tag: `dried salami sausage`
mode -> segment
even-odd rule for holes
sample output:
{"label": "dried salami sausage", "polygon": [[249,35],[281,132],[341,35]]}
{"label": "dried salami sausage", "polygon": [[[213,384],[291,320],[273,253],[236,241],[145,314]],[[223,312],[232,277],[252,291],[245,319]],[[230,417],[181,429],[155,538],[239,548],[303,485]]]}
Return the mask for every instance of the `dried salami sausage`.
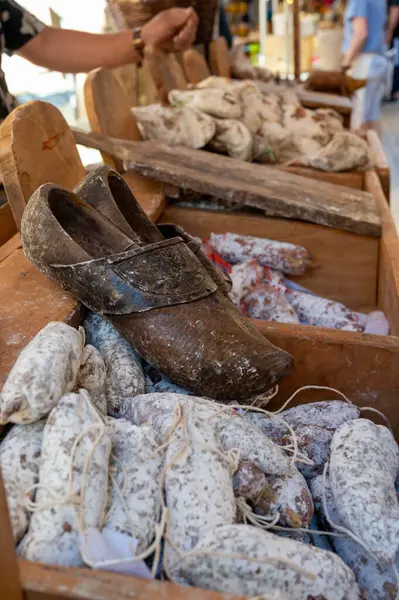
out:
{"label": "dried salami sausage", "polygon": [[121,414],[124,399],[143,393],[145,389],[144,377],[141,360],[130,345],[113,326],[100,315],[92,313],[85,320],[83,324],[86,334],[88,343],[94,346],[100,353],[104,361],[106,369],[106,377],[105,384],[108,415],[118,418]]}
{"label": "dried salami sausage", "polygon": [[2,476],[6,494],[10,519],[15,542],[19,542],[26,531],[31,516],[25,505],[25,492],[34,485],[38,483],[41,452],[45,419],[29,425],[15,425],[8,433],[0,445],[0,463]]}
{"label": "dried salami sausage", "polygon": [[362,596],[353,573],[337,555],[290,539],[283,538],[247,525],[231,525],[218,528],[201,539],[191,556],[188,554],[180,561],[179,578],[186,583],[205,589],[251,597],[278,592],[289,600],[306,600],[319,598],[325,600],[360,600]]}
{"label": "dried salami sausage", "polygon": [[47,415],[58,402],[64,393],[68,393],[74,388],[78,371],[81,363],[84,344],[84,333],[82,328],[77,330],[61,322],[52,322],[42,329],[21,352],[4,385],[0,400],[0,423],[12,422],[22,424],[32,423]]}
{"label": "dried salami sausage", "polygon": [[308,252],[304,247],[285,242],[281,242],[245,235],[241,235],[233,233],[219,234],[211,233],[209,240],[210,245],[228,262],[235,263],[253,259],[263,266],[278,270],[288,274],[297,275],[302,275],[305,271],[310,257]]}
{"label": "dried salami sausage", "polygon": [[395,482],[399,468],[399,449],[391,433],[387,428],[366,419],[358,419],[346,422],[335,431],[331,444],[330,473],[331,486],[339,516],[344,526],[351,530],[379,560],[390,562],[394,561],[399,545],[399,505],[395,488]]}
{"label": "dried salami sausage", "polygon": [[83,562],[79,547],[79,535],[88,527],[100,528],[104,518],[107,499],[108,475],[108,466],[111,444],[105,430],[105,425],[100,414],[95,408],[85,390],[80,390],[78,394],[71,393],[62,397],[58,404],[51,412],[44,429],[41,462],[39,476],[39,486],[36,492],[35,505],[28,531],[21,543],[21,556],[29,560],[65,566],[81,566]]}
{"label": "dried salami sausage", "polygon": [[77,391],[81,388],[85,389],[89,394],[94,404],[101,413],[105,415],[107,412],[107,401],[105,391],[105,379],[106,377],[105,364],[98,350],[91,345],[87,345],[84,349],[83,354],[82,363],[78,373],[75,388]]}
{"label": "dried salami sausage", "polygon": [[112,456],[111,465],[114,473],[111,488],[111,494],[110,507],[105,526],[118,532],[129,534],[138,541],[137,554],[145,550],[150,544],[154,538],[155,526],[159,519],[161,505],[159,483],[159,479],[163,463],[163,454],[155,452],[158,446],[152,428],[148,426],[137,427],[124,419],[107,419],[108,433],[112,442]]}

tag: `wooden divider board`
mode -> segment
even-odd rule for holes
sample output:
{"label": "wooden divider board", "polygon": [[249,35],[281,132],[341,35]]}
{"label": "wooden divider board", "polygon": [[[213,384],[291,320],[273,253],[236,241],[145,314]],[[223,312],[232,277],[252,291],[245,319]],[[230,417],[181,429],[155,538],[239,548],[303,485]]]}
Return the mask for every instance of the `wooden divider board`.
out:
{"label": "wooden divider board", "polygon": [[[346,394],[356,405],[375,407],[384,412],[389,419],[392,427],[399,440],[399,412],[397,408],[397,400],[399,393],[399,338],[393,337],[333,330],[327,330],[315,327],[299,326],[294,327],[288,324],[263,322],[257,321],[257,327],[270,341],[291,354],[294,358],[294,368],[279,385],[279,393],[269,406],[272,411],[281,405],[291,394],[302,386],[311,385],[332,387]],[[338,397],[332,392],[310,390],[299,395],[292,405],[318,400],[332,399]]]}
{"label": "wooden divider board", "polygon": [[297,219],[367,235],[378,236],[381,232],[381,225],[373,197],[368,193],[294,175],[289,176],[274,167],[256,165],[235,160],[229,157],[213,154],[203,151],[180,147],[171,147],[159,141],[132,142],[110,138],[103,135],[74,130],[76,142],[108,153],[125,161],[129,168],[149,178],[169,183],[183,189],[188,189],[235,203],[239,206],[247,205],[258,208],[269,216]]}
{"label": "wooden divider board", "polygon": [[[79,156],[70,128],[58,109],[49,104],[33,101],[15,109],[5,120],[0,127],[0,167],[2,172],[4,185],[15,221],[19,230],[22,215],[28,200],[35,190],[45,182],[55,182],[70,190],[85,176],[85,170]],[[42,109],[46,104],[46,110]]]}
{"label": "wooden divider board", "polygon": [[19,576],[19,571],[15,549],[13,535],[10,521],[8,515],[7,499],[1,475],[1,467],[0,470],[0,526],[1,530],[0,541],[0,598],[7,600],[23,600],[23,596]]}
{"label": "wooden divider board", "polygon": [[17,231],[17,228],[11,208],[8,202],[0,207],[0,246],[7,242]]}
{"label": "wooden divider board", "polygon": [[199,52],[193,49],[188,49],[190,50],[185,51],[183,57],[187,79],[190,84],[196,84],[202,81],[207,78],[211,75],[208,65],[203,55]]}
{"label": "wooden divider board", "polygon": [[[99,68],[90,72],[86,79],[84,86],[84,94],[85,106],[89,121],[92,131],[136,141],[141,141],[142,137],[139,130],[135,119],[130,109],[130,102],[127,95],[117,80],[115,75],[110,69],[104,68]],[[104,162],[121,172],[123,171],[123,161],[111,156],[106,153],[102,153],[102,157]]]}
{"label": "wooden divider board", "polygon": [[390,169],[386,155],[380,138],[377,132],[371,130],[367,132],[367,140],[372,150],[375,163],[375,170],[381,182],[384,194],[389,203],[390,197]]}
{"label": "wooden divider board", "polygon": [[226,39],[222,36],[211,42],[209,48],[209,59],[211,71],[215,75],[227,78],[231,78],[232,70],[232,60]]}
{"label": "wooden divider board", "polygon": [[324,108],[330,108],[337,111],[342,115],[350,115],[352,112],[352,100],[349,98],[333,94],[312,91],[304,89],[303,85],[299,85],[295,90],[302,104],[306,107],[311,109]]}
{"label": "wooden divider board", "polygon": [[16,250],[22,248],[20,233],[16,233],[13,237],[8,240],[4,245],[0,246],[0,263],[7,258]]}
{"label": "wooden divider board", "polygon": [[[135,119],[131,111],[131,105],[127,94],[121,86],[112,70],[105,68],[100,68],[91,72],[87,77],[84,88],[85,104],[90,125],[93,131],[116,137],[122,137],[127,140],[140,141],[142,138]],[[145,212],[152,220],[156,220],[166,206],[166,201],[163,184],[144,177],[132,171],[128,171],[123,176],[126,182]],[[123,161],[107,153],[102,153],[103,161],[123,174],[124,168]]]}
{"label": "wooden divider board", "polygon": [[[172,207],[166,209],[161,217],[160,221],[179,224],[189,233],[202,239],[207,238],[210,233],[224,233],[231,232],[279,241],[302,245],[310,252],[311,260],[305,274],[299,277],[289,277],[301,285],[320,295],[343,303],[356,310],[373,310],[377,303],[377,277],[379,250],[379,239],[360,235],[308,223],[252,215],[247,213],[220,212]],[[338,258],[340,252],[344,253],[346,260]]]}
{"label": "wooden divider board", "polygon": [[380,309],[386,313],[389,317],[392,335],[399,336],[399,236],[393,218],[382,189],[381,183],[375,171],[367,171],[365,180],[366,188],[373,193],[380,211],[382,226],[383,224],[383,235],[380,241],[379,263],[378,270],[378,305]]}
{"label": "wooden divider board", "polygon": [[364,190],[364,177],[365,171],[357,170],[353,170],[341,172],[329,172],[321,171],[311,167],[298,166],[278,164],[273,167],[285,172],[316,180],[328,182],[332,184],[338,185],[360,190]]}

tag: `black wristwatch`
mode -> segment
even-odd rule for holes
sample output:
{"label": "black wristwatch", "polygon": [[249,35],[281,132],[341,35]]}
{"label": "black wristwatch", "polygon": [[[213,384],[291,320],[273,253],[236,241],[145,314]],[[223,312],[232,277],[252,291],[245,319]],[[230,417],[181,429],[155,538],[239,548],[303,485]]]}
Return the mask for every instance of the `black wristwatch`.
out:
{"label": "black wristwatch", "polygon": [[140,57],[140,61],[137,66],[141,66],[142,61],[144,58],[144,50],[145,46],[144,42],[142,38],[142,31],[141,27],[138,27],[133,30],[132,35],[132,39],[133,45],[135,49],[138,53]]}

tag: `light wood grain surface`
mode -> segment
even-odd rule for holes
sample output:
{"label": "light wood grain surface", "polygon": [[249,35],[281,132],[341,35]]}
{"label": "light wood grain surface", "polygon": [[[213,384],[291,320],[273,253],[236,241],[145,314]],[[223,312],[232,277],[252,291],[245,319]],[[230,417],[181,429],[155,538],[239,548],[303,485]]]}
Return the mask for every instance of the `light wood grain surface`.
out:
{"label": "light wood grain surface", "polygon": [[373,197],[369,193],[298,176],[293,174],[288,177],[281,171],[272,167],[245,163],[228,157],[183,147],[171,147],[157,140],[134,142],[112,138],[102,135],[74,130],[76,142],[106,152],[125,161],[129,168],[149,178],[169,183],[183,189],[188,189],[241,205],[256,207],[269,216],[303,220],[358,233],[377,236],[381,234],[381,225]]}

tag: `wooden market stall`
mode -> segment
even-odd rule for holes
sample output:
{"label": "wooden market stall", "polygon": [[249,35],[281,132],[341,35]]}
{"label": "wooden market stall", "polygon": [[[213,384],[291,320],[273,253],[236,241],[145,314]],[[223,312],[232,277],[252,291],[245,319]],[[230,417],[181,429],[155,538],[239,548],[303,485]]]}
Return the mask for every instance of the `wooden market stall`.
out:
{"label": "wooden market stall", "polygon": [[[131,112],[131,107],[138,104],[137,94],[133,92],[128,82],[137,78],[137,68],[133,65],[123,66],[123,77],[120,70],[115,70],[104,68],[97,69],[91,72],[86,79],[84,92],[86,109],[92,131],[127,140],[137,141],[142,138]],[[327,172],[308,167],[276,165],[276,168],[292,173],[357,189],[364,189],[365,170],[354,170],[342,172]],[[377,171],[387,198],[389,198],[389,190],[390,176],[388,164],[380,140],[375,132],[370,132],[368,140],[375,158]],[[172,90],[174,82],[181,90],[183,86],[177,82],[184,80],[184,76],[181,72],[179,76],[170,75]],[[114,166],[119,170],[120,164],[116,164],[110,157],[103,154],[105,162]],[[174,63],[175,72],[180,66]]]}
{"label": "wooden market stall", "polygon": [[[395,227],[377,177],[371,170],[366,177],[367,193],[333,185],[323,184],[299,177],[298,182],[304,197],[310,192],[315,200],[322,193],[318,210],[306,222],[295,220],[302,208],[289,200],[294,189],[291,176],[290,185],[281,192],[282,207],[272,217],[190,210],[171,206],[162,212],[163,198],[159,196],[159,183],[147,180],[147,192],[153,184],[157,193],[158,209],[150,202],[151,214],[163,221],[167,220],[183,224],[192,233],[203,236],[213,231],[237,231],[306,245],[313,256],[309,272],[301,281],[316,292],[347,303],[352,308],[370,310],[377,306],[385,312],[390,322],[392,336],[386,337],[257,321],[257,326],[273,341],[293,354],[298,366],[283,385],[284,392],[296,386],[298,378],[308,381],[316,379],[355,393],[360,377],[367,389],[376,389],[377,398],[392,386],[392,381],[377,370],[362,368],[361,373],[352,369],[353,362],[385,363],[384,369],[396,376],[399,347],[399,265],[399,247]],[[70,130],[57,109],[45,103],[34,101],[18,108],[6,121],[0,131],[0,140],[4,183],[17,218],[36,186],[51,180],[72,189],[81,180],[83,171]],[[1,377],[3,381],[19,352],[46,321],[62,317],[75,323],[80,314],[78,304],[67,294],[60,292],[30,265],[19,246],[18,237],[13,240],[1,267],[2,278],[0,288],[4,290],[4,297],[20,298],[20,311],[9,308],[4,326],[8,335],[3,339]],[[77,134],[81,141],[95,145],[116,158],[143,156],[144,142],[139,142],[139,155],[133,143],[123,142]],[[193,171],[185,152],[186,176],[212,187],[216,178],[203,178],[203,171]],[[169,173],[176,185],[171,164],[156,156],[152,145],[150,154],[161,169],[158,173]],[[328,373],[317,368],[331,351],[336,356]],[[60,307],[53,316],[39,300],[44,295],[58,300],[46,303],[46,307]],[[219,181],[218,194],[226,184],[226,193],[231,194],[227,176]],[[345,248],[345,261],[336,261],[337,248]],[[57,174],[65,171],[65,157],[68,157],[68,182]],[[329,228],[317,223],[333,218],[335,225]],[[206,161],[206,153],[194,150],[197,165],[199,157]],[[21,332],[29,325],[27,334],[13,338],[13,331]],[[250,178],[256,165],[244,164]],[[141,173],[150,167],[152,177],[156,173],[149,160]],[[287,209],[292,210],[291,219],[281,218]],[[341,215],[333,216],[340,204],[342,209]],[[36,302],[32,302],[32,289],[36,290]],[[43,169],[38,168],[38,156],[42,159]],[[286,177],[282,172],[277,189]],[[48,150],[49,139],[57,140]],[[273,195],[272,188],[266,189],[266,195]],[[179,170],[174,151],[173,162]],[[353,357],[347,363],[347,351]],[[239,185],[248,186],[243,178]],[[223,162],[231,159],[218,157]],[[326,348],[326,356],[320,348]]]}
{"label": "wooden market stall", "polygon": [[[286,220],[278,210],[275,217],[256,215],[221,213],[166,207],[160,218],[185,225],[190,232],[203,236],[211,230],[225,231],[234,230],[284,240],[301,242],[311,250],[313,259],[311,279],[319,291],[334,290],[348,301],[356,297],[356,305],[378,306],[388,315],[393,336],[381,336],[256,321],[256,325],[270,340],[294,355],[295,367],[281,386],[280,395],[272,402],[275,407],[292,391],[303,385],[328,385],[342,390],[358,405],[369,405],[384,411],[390,420],[394,431],[399,437],[399,418],[396,403],[399,387],[399,241],[378,177],[371,171],[365,174],[365,192],[323,183],[323,195],[330,201],[306,222],[294,218],[297,212]],[[1,558],[0,597],[33,600],[103,600],[136,598],[151,600],[161,597],[179,600],[232,600],[232,596],[161,582],[154,582],[108,572],[60,567],[16,560],[11,533],[6,514],[4,492],[0,485],[0,554]],[[17,221],[31,194],[40,184],[51,181],[71,189],[85,176],[72,133],[58,110],[51,105],[35,101],[20,107],[7,119],[0,131],[1,167],[8,196]],[[62,320],[76,326],[82,319],[83,309],[71,295],[61,291],[29,264],[22,251],[18,234],[0,250],[0,288],[3,299],[0,377],[3,382],[20,351],[47,321]],[[104,153],[120,161],[128,159],[138,167],[141,154],[141,176],[149,168],[153,177],[157,170],[163,181],[171,165],[166,156],[154,155],[154,149],[161,153],[159,143],[151,146],[152,164],[146,156],[144,143],[113,141],[103,137],[76,134],[77,140],[99,145]],[[186,187],[189,176],[192,184],[202,179],[210,186],[216,183],[195,174],[193,164],[186,155],[187,169],[180,183]],[[308,192],[321,193],[317,183],[305,178],[297,180],[294,175],[289,179]],[[335,227],[314,223],[321,216],[330,219],[341,198],[342,212],[335,217]],[[326,399],[334,394],[316,391],[305,399]],[[283,206],[297,210],[284,189]],[[197,152],[192,158],[196,162],[206,160],[206,153]],[[245,193],[244,179],[239,179],[236,190]],[[336,260],[337,248],[346,256],[342,263]],[[219,183],[219,192],[229,182],[227,177]],[[244,165],[251,176],[256,166]],[[220,156],[222,168],[229,159]],[[355,204],[359,210],[356,218],[353,211]],[[154,182],[147,181],[148,191]],[[281,173],[281,182],[288,177]],[[334,205],[332,195],[338,199]]]}

